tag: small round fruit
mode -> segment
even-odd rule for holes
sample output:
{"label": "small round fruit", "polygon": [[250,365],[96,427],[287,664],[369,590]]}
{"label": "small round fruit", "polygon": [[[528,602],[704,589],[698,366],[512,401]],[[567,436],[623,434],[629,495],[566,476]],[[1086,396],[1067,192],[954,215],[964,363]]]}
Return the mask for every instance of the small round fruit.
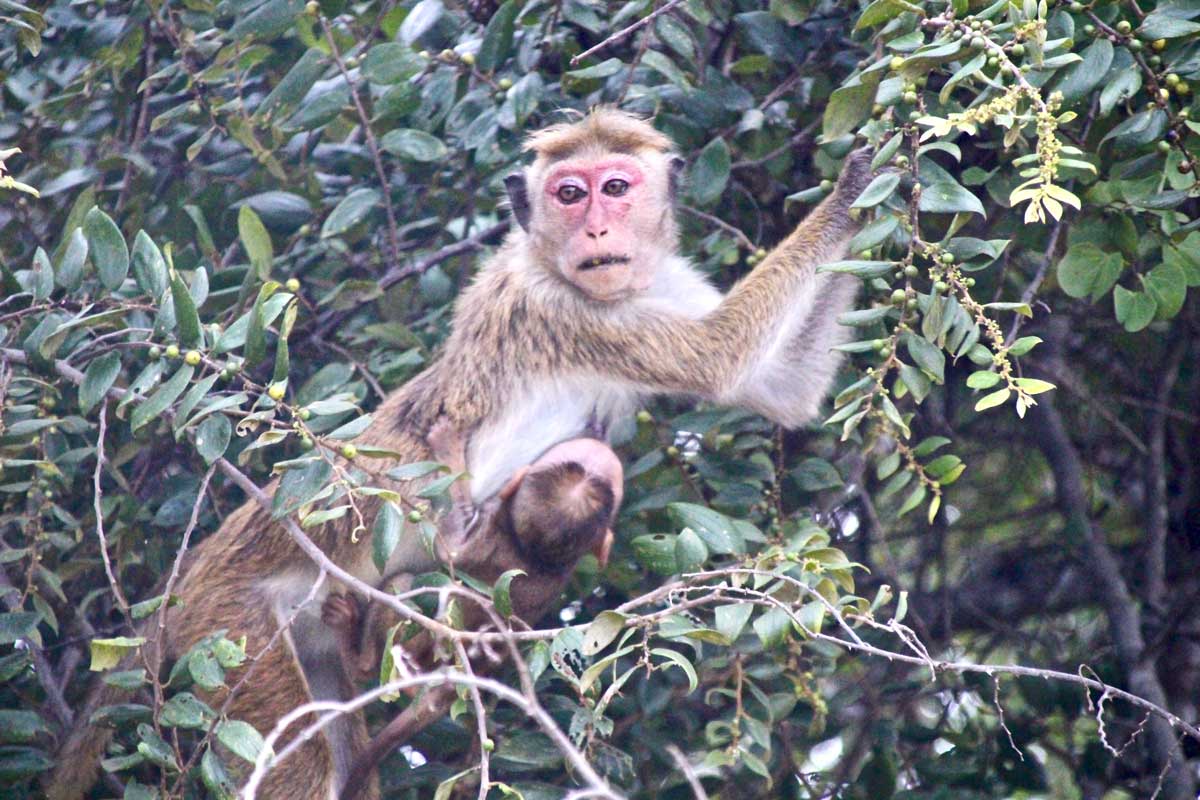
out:
{"label": "small round fruit", "polygon": [[1182,81],[1174,87],[1174,91],[1181,96],[1186,96],[1190,94],[1190,85],[1187,83]]}
{"label": "small round fruit", "polygon": [[429,59],[431,55],[429,51],[424,49],[418,52],[418,56],[423,59]]}
{"label": "small round fruit", "polygon": [[754,255],[760,260],[764,259],[768,254],[766,249],[761,247],[755,250]]}
{"label": "small round fruit", "polygon": [[1117,31],[1123,35],[1128,35],[1132,30],[1132,24],[1127,20],[1120,20],[1115,27]]}
{"label": "small round fruit", "polygon": [[904,302],[907,296],[905,289],[896,289],[891,293],[890,300],[893,305],[898,305]]}
{"label": "small round fruit", "polygon": [[498,88],[505,91],[509,89],[513,86],[513,81],[506,77],[498,80],[497,83]]}
{"label": "small round fruit", "polygon": [[179,357],[180,353],[179,347],[175,344],[171,344],[166,347],[165,352],[166,357],[170,359],[174,359]]}
{"label": "small round fruit", "polygon": [[903,274],[910,279],[918,277],[920,270],[914,265],[910,264],[905,266]]}
{"label": "small round fruit", "polygon": [[1139,52],[1143,50],[1143,44],[1140,40],[1134,39],[1130,39],[1126,45],[1131,51],[1135,52]]}
{"label": "small round fruit", "polygon": [[878,355],[884,359],[888,358],[892,355],[892,351],[890,347],[884,346],[878,350]]}
{"label": "small round fruit", "polygon": [[297,417],[302,420],[306,421],[310,419],[313,413],[307,408],[302,408],[297,413]]}
{"label": "small round fruit", "polygon": [[1165,76],[1164,81],[1168,86],[1173,87],[1179,84],[1181,78],[1175,73],[1169,73]]}
{"label": "small round fruit", "polygon": [[823,192],[827,192],[832,191],[834,185],[832,181],[828,179],[820,181],[819,187]]}
{"label": "small round fruit", "polygon": [[872,108],[872,114],[877,117],[882,115],[886,109],[882,104],[875,103]]}
{"label": "small round fruit", "polygon": [[1178,119],[1185,121],[1190,118],[1190,110],[1186,108],[1179,110],[1177,115]]}
{"label": "small round fruit", "polygon": [[913,105],[917,103],[918,97],[915,92],[904,92],[902,96],[902,100],[905,104],[909,105]]}
{"label": "small round fruit", "polygon": [[1025,52],[1025,48],[1023,44],[1017,43],[1012,46],[1011,51],[1011,55],[1018,57],[1024,56]]}
{"label": "small round fruit", "polygon": [[1167,43],[1166,39],[1161,38],[1152,41],[1151,45],[1153,49],[1157,52],[1163,51],[1166,47]]}
{"label": "small round fruit", "polygon": [[939,280],[934,283],[933,286],[935,293],[944,293],[948,291],[949,287],[947,283]]}
{"label": "small round fruit", "polygon": [[1181,174],[1186,174],[1192,171],[1192,166],[1191,162],[1186,160],[1180,162],[1177,166],[1177,171]]}
{"label": "small round fruit", "polygon": [[1171,145],[1168,141],[1160,140],[1156,145],[1157,151],[1163,154],[1167,154],[1172,150]]}
{"label": "small round fruit", "polygon": [[150,360],[157,360],[161,358],[162,354],[162,350],[157,346],[152,346],[148,352],[148,356]]}
{"label": "small round fruit", "polygon": [[1068,7],[1072,13],[1079,13],[1083,12],[1084,8],[1083,4],[1076,0],[1068,4],[1070,5]]}
{"label": "small round fruit", "polygon": [[319,12],[319,5],[317,0],[307,0],[304,10],[306,15],[313,17],[317,16]]}
{"label": "small round fruit", "polygon": [[670,458],[674,459],[679,457],[680,453],[679,449],[676,446],[672,445],[666,448],[666,453]]}
{"label": "small round fruit", "polygon": [[407,517],[408,521],[414,523],[420,522],[423,518],[422,512],[418,509],[413,509],[409,511]]}
{"label": "small round fruit", "polygon": [[469,67],[475,65],[475,55],[471,53],[463,53],[460,58],[461,62]]}
{"label": "small round fruit", "polygon": [[974,287],[975,283],[975,278],[968,277],[963,280],[964,285],[968,288]]}
{"label": "small round fruit", "polygon": [[914,109],[908,113],[908,120],[911,122],[915,122],[922,117],[922,113],[918,110]]}
{"label": "small round fruit", "polygon": [[490,737],[486,738],[482,741],[482,749],[486,752],[492,752],[495,748],[495,743]]}
{"label": "small round fruit", "polygon": [[219,376],[221,380],[228,381],[234,376],[235,372],[231,369],[229,367],[225,367],[220,371]]}
{"label": "small round fruit", "polygon": [[353,55],[349,56],[345,59],[345,63],[347,67],[352,69],[358,66],[360,62],[360,57]]}
{"label": "small round fruit", "polygon": [[1161,56],[1155,55],[1151,55],[1147,60],[1147,62],[1151,67],[1156,69],[1161,66],[1162,62]]}
{"label": "small round fruit", "polygon": [[285,392],[285,386],[281,383],[273,383],[268,387],[267,394],[273,400],[280,401],[284,398]]}
{"label": "small round fruit", "polygon": [[876,351],[882,351],[887,345],[887,340],[883,339],[874,339],[871,343],[872,348]]}
{"label": "small round fruit", "polygon": [[940,259],[941,263],[947,265],[951,265],[955,262],[955,258],[953,254],[948,252],[941,253]]}
{"label": "small round fruit", "polygon": [[285,288],[290,292],[295,293],[299,291],[301,285],[299,280],[293,277],[288,279],[285,283]]}
{"label": "small round fruit", "polygon": [[1094,36],[1097,31],[1096,27],[1092,24],[1086,24],[1083,29],[1085,34],[1089,36]]}
{"label": "small round fruit", "polygon": [[1170,96],[1169,90],[1165,88],[1160,88],[1157,92],[1157,96],[1160,100],[1165,101],[1169,100]]}
{"label": "small round fruit", "polygon": [[902,57],[897,55],[892,57],[889,62],[889,67],[893,70],[899,70],[903,66],[905,59]]}
{"label": "small round fruit", "polygon": [[192,366],[196,366],[200,364],[201,360],[201,354],[196,350],[188,350],[184,357],[185,363]]}
{"label": "small round fruit", "polygon": [[969,43],[970,49],[977,51],[982,51],[986,46],[986,42],[983,36],[973,36]]}
{"label": "small round fruit", "polygon": [[456,55],[453,50],[447,49],[442,50],[438,56],[444,61],[453,61],[456,59]]}
{"label": "small round fruit", "polygon": [[991,68],[995,68],[999,66],[999,61],[998,57],[994,56],[989,56],[986,62],[986,65]]}
{"label": "small round fruit", "polygon": [[358,453],[357,447],[353,444],[347,443],[342,446],[340,452],[343,457],[348,460],[354,459]]}
{"label": "small round fruit", "polygon": [[895,158],[895,162],[896,166],[902,169],[906,168],[910,165],[910,161],[907,155],[900,155]]}
{"label": "small round fruit", "polygon": [[305,434],[300,436],[299,443],[302,450],[307,451],[312,449],[314,445],[313,439],[309,435]]}
{"label": "small round fruit", "polygon": [[653,420],[653,415],[647,410],[644,409],[637,412],[636,418],[638,423],[645,424],[650,424]]}

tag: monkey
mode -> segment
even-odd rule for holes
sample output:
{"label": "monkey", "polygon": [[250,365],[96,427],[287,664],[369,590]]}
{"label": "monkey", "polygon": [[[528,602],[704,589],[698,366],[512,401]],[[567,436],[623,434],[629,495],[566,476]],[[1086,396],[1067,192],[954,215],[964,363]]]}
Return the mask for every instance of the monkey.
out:
{"label": "monkey", "polygon": [[[471,498],[480,503],[498,492],[517,471],[556,443],[593,431],[603,439],[649,395],[672,394],[745,407],[783,426],[794,427],[813,418],[841,360],[832,348],[847,336],[834,318],[853,304],[857,279],[815,271],[818,265],[842,258],[857,226],[848,209],[873,177],[867,150],[848,155],[835,188],[784,241],[724,295],[681,256],[673,203],[683,163],[668,137],[635,115],[600,107],[575,122],[552,125],[527,137],[532,164],[504,179],[516,225],[457,300],[452,329],[437,360],[381,402],[363,439],[398,453],[400,463],[428,459],[427,433],[440,416],[466,434]],[[228,706],[228,715],[268,731],[285,712],[311,699],[342,698],[349,689],[336,634],[319,617],[331,580],[297,611],[312,590],[319,570],[283,528],[251,500],[197,546],[176,590],[181,603],[168,609],[167,655],[175,657],[216,629],[247,640],[247,652],[256,654],[295,613],[278,643],[255,657],[256,680],[246,681]],[[271,771],[264,794],[335,797],[367,735],[361,716],[349,716]],[[348,517],[311,530],[310,537],[337,565],[374,587],[387,575],[427,571],[437,563],[416,535],[401,539],[382,570],[373,563],[369,543],[354,541]],[[81,724],[68,739],[47,791],[51,800],[79,798],[93,780],[106,737]],[[411,497],[413,484],[393,487]]]}
{"label": "monkey", "polygon": [[[520,469],[499,494],[476,510],[464,485],[457,482],[450,490],[455,508],[439,528],[438,548],[443,563],[492,584],[507,570],[523,570],[510,584],[510,599],[514,615],[531,624],[548,612],[561,594],[579,557],[590,550],[603,568],[613,540],[612,525],[623,496],[623,471],[618,457],[606,443],[583,437],[554,446],[529,467]],[[369,602],[364,614],[353,597],[332,594],[325,602],[322,618],[337,632],[342,643],[346,673],[361,681],[378,674],[385,632],[400,620],[389,607]],[[358,756],[342,795],[342,800],[353,800],[384,757],[446,713],[456,694],[452,687],[431,687],[377,734]],[[459,473],[465,469],[465,438],[440,422],[428,436],[435,458]],[[405,657],[423,671],[433,668],[433,641],[426,631],[404,642]],[[477,631],[489,622],[484,608],[468,602],[463,609],[463,627]],[[476,673],[489,669],[487,663],[475,666]],[[408,588],[402,577],[396,590]]]}

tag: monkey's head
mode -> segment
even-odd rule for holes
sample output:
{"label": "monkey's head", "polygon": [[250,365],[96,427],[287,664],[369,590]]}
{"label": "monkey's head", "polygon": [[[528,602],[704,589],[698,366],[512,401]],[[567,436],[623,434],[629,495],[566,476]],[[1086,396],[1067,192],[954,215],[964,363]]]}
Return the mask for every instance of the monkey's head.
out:
{"label": "monkey's head", "polygon": [[517,547],[527,559],[552,572],[570,570],[584,553],[593,551],[602,565],[607,561],[612,525],[623,496],[623,471],[618,458],[607,445],[597,440],[581,438],[562,443],[552,448],[526,470],[522,470],[500,494],[506,508],[506,523]]}
{"label": "monkey's head", "polygon": [[529,236],[536,262],[595,301],[617,302],[651,287],[656,265],[675,250],[678,235],[673,210],[677,180],[683,161],[673,153],[671,141],[645,121],[612,109],[595,109],[578,122],[551,126],[531,135],[525,146],[537,156],[529,169],[505,179],[515,218]]}

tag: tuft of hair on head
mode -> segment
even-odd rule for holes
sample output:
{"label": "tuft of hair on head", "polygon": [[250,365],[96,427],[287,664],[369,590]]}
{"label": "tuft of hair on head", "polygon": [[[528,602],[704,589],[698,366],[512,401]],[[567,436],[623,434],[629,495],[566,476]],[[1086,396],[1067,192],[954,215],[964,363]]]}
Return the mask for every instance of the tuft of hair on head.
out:
{"label": "tuft of hair on head", "polygon": [[512,501],[510,516],[513,531],[520,546],[527,557],[551,569],[571,568],[581,555],[593,548],[606,532],[615,510],[615,496],[609,483],[590,473],[579,462],[569,461],[530,471],[525,477]]}
{"label": "tuft of hair on head", "polygon": [[660,153],[668,153],[674,151],[674,145],[670,138],[653,127],[649,122],[629,113],[605,106],[597,106],[578,121],[551,125],[529,135],[524,142],[525,151],[534,153],[538,161],[549,162],[560,160],[584,151],[595,151],[634,154],[645,149]]}

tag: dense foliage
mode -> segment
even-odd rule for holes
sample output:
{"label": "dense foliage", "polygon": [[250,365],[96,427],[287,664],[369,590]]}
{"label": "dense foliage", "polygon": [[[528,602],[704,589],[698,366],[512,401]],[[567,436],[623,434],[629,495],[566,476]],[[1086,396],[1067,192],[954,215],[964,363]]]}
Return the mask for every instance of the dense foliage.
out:
{"label": "dense foliage", "polygon": [[[659,400],[621,434],[628,489],[611,565],[582,564],[556,624],[577,624],[523,645],[540,702],[620,796],[778,797],[811,798],[1194,798],[1200,712],[1200,415],[1200,318],[1200,138],[1189,82],[1200,79],[1200,1],[938,2],[468,0],[466,9],[437,0],[164,0],[0,5],[0,783],[2,796],[31,797],[87,692],[89,663],[120,685],[154,688],[100,714],[121,730],[105,766],[127,797],[230,795],[228,771],[256,756],[260,735],[200,700],[247,656],[218,633],[168,672],[146,645],[135,670],[110,669],[143,642],[131,623],[160,611],[156,589],[184,545],[213,530],[245,496],[230,476],[285,474],[275,511],[308,527],[357,512],[360,499],[383,493],[385,513],[361,522],[365,546],[384,558],[399,536],[428,534],[428,521],[353,466],[357,455],[384,455],[362,436],[367,411],[436,355],[458,290],[506,227],[500,181],[519,161],[522,132],[602,102],[650,116],[690,160],[680,213],[687,255],[724,287],[752,267],[823,193],[858,135],[892,165],[858,198],[867,222],[839,269],[864,279],[859,309],[841,319],[858,331],[825,424],[786,433],[747,413]],[[385,764],[385,797],[473,796],[484,756],[494,796],[561,797],[574,782],[561,751],[523,713],[484,695],[493,752],[476,740],[471,702]],[[978,664],[1059,670],[1047,677]]]}

